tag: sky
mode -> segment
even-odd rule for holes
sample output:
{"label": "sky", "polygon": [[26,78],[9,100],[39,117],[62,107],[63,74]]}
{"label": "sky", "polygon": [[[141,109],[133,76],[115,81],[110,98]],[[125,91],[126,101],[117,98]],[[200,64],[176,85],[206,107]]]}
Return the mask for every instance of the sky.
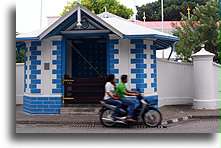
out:
{"label": "sky", "polygon": [[[23,33],[38,29],[40,28],[40,16],[41,0],[16,0],[16,32]],[[48,26],[47,25],[47,16],[59,16],[61,12],[62,12],[65,5],[67,5],[67,2],[73,0],[42,0],[42,6],[43,4],[42,11],[42,27]],[[152,2],[157,0],[118,0],[120,3],[130,8],[135,9],[135,4],[139,6],[143,5],[144,4]]]}

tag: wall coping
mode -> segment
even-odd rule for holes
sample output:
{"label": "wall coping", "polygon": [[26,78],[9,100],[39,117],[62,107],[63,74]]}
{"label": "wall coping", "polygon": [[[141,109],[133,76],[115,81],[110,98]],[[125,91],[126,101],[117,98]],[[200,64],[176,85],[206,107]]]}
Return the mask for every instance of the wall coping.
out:
{"label": "wall coping", "polygon": [[16,63],[16,66],[24,66],[24,63]]}
{"label": "wall coping", "polygon": [[213,62],[213,65],[217,67],[221,68],[221,65],[217,63]]}
{"label": "wall coping", "polygon": [[170,61],[166,59],[157,58],[157,61],[163,62],[176,64],[187,65],[193,65],[193,63],[183,62]]}

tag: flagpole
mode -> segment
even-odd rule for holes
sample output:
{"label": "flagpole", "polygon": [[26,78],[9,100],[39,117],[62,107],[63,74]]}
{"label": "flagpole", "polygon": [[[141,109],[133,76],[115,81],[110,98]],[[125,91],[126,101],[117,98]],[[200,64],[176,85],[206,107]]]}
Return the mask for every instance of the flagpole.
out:
{"label": "flagpole", "polygon": [[[164,32],[164,14],[163,7],[164,3],[163,5],[163,0],[161,0],[161,10],[162,24],[162,32]],[[164,49],[162,52],[162,58],[164,58]]]}

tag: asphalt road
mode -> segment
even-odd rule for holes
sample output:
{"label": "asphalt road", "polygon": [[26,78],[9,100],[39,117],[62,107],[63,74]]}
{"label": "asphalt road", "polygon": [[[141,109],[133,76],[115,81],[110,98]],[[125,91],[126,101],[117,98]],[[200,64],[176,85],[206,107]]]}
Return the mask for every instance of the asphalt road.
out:
{"label": "asphalt road", "polygon": [[193,120],[189,121],[181,122],[174,124],[168,125],[167,128],[159,127],[161,128],[147,128],[143,126],[123,127],[121,127],[107,128],[100,125],[71,125],[51,124],[17,124],[16,127],[16,133],[219,133],[220,131],[220,120],[216,119],[207,119],[203,120]]}

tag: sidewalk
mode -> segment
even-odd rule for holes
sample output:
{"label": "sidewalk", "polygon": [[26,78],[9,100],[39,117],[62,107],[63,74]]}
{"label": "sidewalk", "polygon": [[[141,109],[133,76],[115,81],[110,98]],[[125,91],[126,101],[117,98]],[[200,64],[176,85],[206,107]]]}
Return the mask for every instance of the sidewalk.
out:
{"label": "sidewalk", "polygon": [[[85,115],[69,115],[65,114],[57,115],[42,115],[30,114],[23,112],[23,107],[22,105],[18,105],[17,107],[16,105],[16,123],[19,124],[90,124],[94,125],[96,124],[100,124],[99,118],[99,114]],[[163,116],[163,121],[164,123],[172,120],[177,120],[177,121],[183,118],[187,118],[188,116],[194,118],[220,118],[220,110],[201,110],[195,109],[190,105],[172,105],[168,106],[164,106],[159,108]]]}

